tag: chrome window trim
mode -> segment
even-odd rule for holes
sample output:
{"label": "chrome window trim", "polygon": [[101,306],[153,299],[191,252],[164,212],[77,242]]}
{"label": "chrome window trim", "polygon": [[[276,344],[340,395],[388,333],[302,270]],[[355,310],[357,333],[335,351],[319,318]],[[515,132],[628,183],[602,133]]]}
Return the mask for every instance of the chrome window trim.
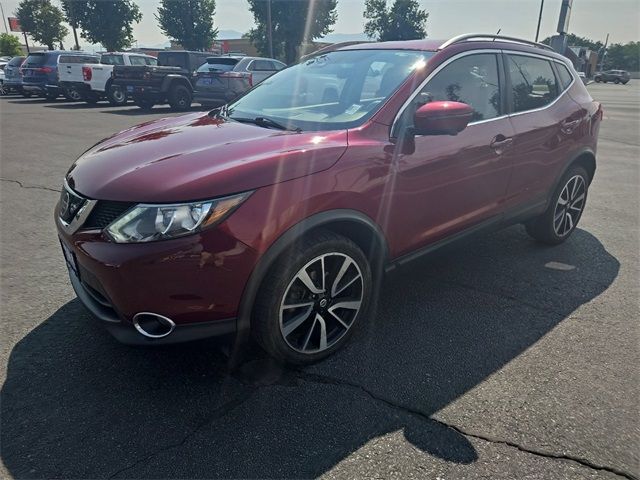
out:
{"label": "chrome window trim", "polygon": [[576,81],[576,77],[573,72],[574,69],[569,67],[566,63],[561,60],[549,56],[500,48],[501,49],[481,49],[462,52],[448,59],[436,68],[415,90],[399,110],[395,117],[390,130],[390,135],[395,131],[396,124],[406,109],[420,92],[432,78],[450,63],[462,57],[474,54],[490,53],[513,54],[524,56],[528,56],[545,60],[551,62],[556,62],[563,65],[568,68],[572,78],[572,82],[563,90],[559,94],[554,101],[540,108],[519,112],[504,114],[493,118],[471,122],[467,125],[470,126],[486,123],[524,114],[537,112],[549,108],[562,98],[573,85]]}
{"label": "chrome window trim", "polygon": [[[503,51],[500,49],[480,49],[476,50],[469,50],[458,54],[448,59],[437,67],[434,71],[429,74],[413,92],[398,111],[391,126],[390,133],[391,135],[395,130],[396,124],[404,113],[404,112],[431,79],[436,75],[444,68],[451,63],[456,60],[463,57],[476,54],[486,54],[488,53],[499,54]],[[480,123],[483,123],[504,118],[509,115],[505,114],[498,117],[469,123],[469,126]]]}
{"label": "chrome window trim", "polygon": [[63,188],[72,194],[86,199],[84,204],[69,223],[65,222],[59,215],[59,212],[56,212],[56,217],[61,227],[67,234],[71,235],[77,231],[84,224],[91,212],[97,204],[97,200],[92,200],[82,196],[75,192],[70,188],[66,179],[65,178]]}

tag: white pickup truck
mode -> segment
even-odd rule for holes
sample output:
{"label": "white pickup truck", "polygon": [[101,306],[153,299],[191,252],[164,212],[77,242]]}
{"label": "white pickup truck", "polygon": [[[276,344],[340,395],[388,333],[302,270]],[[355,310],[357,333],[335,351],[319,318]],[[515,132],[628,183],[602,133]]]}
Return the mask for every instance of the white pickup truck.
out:
{"label": "white pickup truck", "polygon": [[94,104],[105,97],[113,105],[124,105],[127,101],[127,93],[119,87],[111,85],[112,81],[111,74],[115,65],[157,65],[157,58],[139,53],[127,52],[108,52],[95,57],[95,62],[87,63],[58,63],[59,85],[73,100],[83,100],[90,104]]}

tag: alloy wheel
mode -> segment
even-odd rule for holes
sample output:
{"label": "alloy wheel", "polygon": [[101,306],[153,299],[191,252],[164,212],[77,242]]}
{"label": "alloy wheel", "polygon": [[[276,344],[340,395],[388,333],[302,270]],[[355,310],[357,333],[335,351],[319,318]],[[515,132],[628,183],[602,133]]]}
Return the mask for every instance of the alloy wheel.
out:
{"label": "alloy wheel", "polygon": [[362,272],[354,259],[343,253],[333,252],[318,256],[302,267],[291,280],[280,303],[279,325],[282,336],[289,347],[301,353],[310,354],[319,353],[332,347],[350,330],[361,308],[363,300],[364,288]]}
{"label": "alloy wheel", "polygon": [[584,178],[580,175],[575,175],[569,179],[563,188],[559,197],[554,211],[553,224],[554,231],[559,237],[563,237],[569,234],[576,225],[581,215],[585,204],[586,196],[586,184]]}
{"label": "alloy wheel", "polygon": [[126,95],[122,89],[117,87],[112,87],[112,94],[111,92],[114,101],[119,104],[120,103],[125,103],[126,101]]}

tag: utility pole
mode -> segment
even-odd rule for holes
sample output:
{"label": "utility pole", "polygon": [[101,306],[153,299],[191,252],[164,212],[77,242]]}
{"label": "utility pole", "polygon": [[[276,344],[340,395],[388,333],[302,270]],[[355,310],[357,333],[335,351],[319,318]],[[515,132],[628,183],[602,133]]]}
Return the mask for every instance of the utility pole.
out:
{"label": "utility pole", "polygon": [[541,0],[539,15],[536,32],[535,41],[536,42],[538,42],[541,23],[544,5],[544,0]]}
{"label": "utility pole", "polygon": [[609,33],[607,33],[606,39],[604,45],[600,50],[598,53],[599,64],[597,68],[597,70],[601,72],[603,70],[604,62],[606,55],[607,48],[609,37]]}
{"label": "utility pole", "polygon": [[9,32],[7,26],[6,18],[4,12],[1,1],[0,3],[0,12],[1,12],[4,24],[5,31],[8,35]]}
{"label": "utility pole", "polygon": [[271,5],[271,0],[267,0],[267,33],[268,45],[269,55],[272,59],[274,57],[273,46],[272,24]]}

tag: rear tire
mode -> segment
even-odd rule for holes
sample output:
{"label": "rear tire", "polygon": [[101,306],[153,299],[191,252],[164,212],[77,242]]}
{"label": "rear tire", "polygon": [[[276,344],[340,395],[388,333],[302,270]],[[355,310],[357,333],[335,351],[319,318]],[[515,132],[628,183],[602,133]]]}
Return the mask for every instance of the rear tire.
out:
{"label": "rear tire", "polygon": [[192,93],[186,86],[178,84],[172,87],[169,93],[169,103],[172,109],[179,111],[184,111],[188,110],[191,106],[192,100]]}
{"label": "rear tire", "polygon": [[140,108],[144,110],[150,110],[154,107],[155,103],[154,101],[146,98],[140,97],[134,97],[134,103]]}
{"label": "rear tire", "polygon": [[278,258],[264,279],[254,305],[252,323],[252,334],[259,344],[273,357],[279,361],[298,365],[314,363],[332,354],[343,346],[366,314],[371,300],[373,285],[370,266],[362,250],[352,240],[328,231],[321,230],[301,240]]}
{"label": "rear tire", "polygon": [[553,195],[548,208],[543,214],[525,224],[528,234],[538,241],[550,245],[557,245],[568,239],[577,226],[586,205],[589,183],[589,176],[585,169],[578,165],[574,165],[564,174]]}
{"label": "rear tire", "polygon": [[124,106],[127,102],[127,94],[120,86],[108,84],[106,88],[107,95],[107,99],[111,105],[116,106]]}

